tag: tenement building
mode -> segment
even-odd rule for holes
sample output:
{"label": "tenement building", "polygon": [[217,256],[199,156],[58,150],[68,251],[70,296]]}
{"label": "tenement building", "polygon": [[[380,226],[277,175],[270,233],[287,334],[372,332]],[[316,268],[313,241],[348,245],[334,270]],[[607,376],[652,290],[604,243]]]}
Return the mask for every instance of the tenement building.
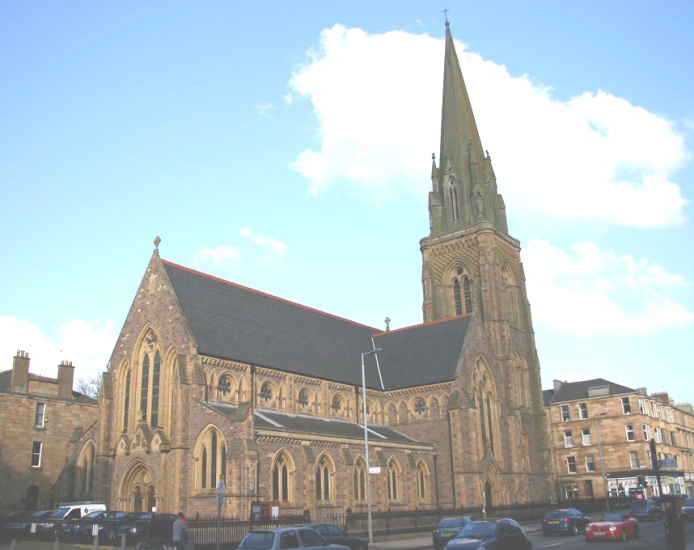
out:
{"label": "tenement building", "polygon": [[[594,379],[580,382],[566,382],[554,381],[554,389],[545,391],[553,466],[557,481],[560,498],[603,498],[607,496],[648,497],[674,493],[694,495],[694,411],[691,404],[677,404],[664,392],[648,395],[645,388],[632,389],[603,379]],[[653,449],[657,463],[653,462]]]}
{"label": "tenement building", "polygon": [[[113,509],[179,511],[192,515],[216,512],[216,496],[221,493],[223,514],[247,515],[253,502],[270,504],[280,515],[309,512],[313,516],[367,510],[367,490],[374,510],[474,506],[548,500],[551,492],[550,465],[538,360],[518,241],[508,234],[505,211],[489,155],[483,150],[452,38],[446,24],[442,120],[439,164],[433,163],[429,234],[421,240],[424,323],[399,330],[380,330],[293,303],[161,259],[158,239],[102,380],[99,423],[82,435],[74,450],[77,457],[86,445],[95,444],[94,499],[105,499]],[[367,392],[362,391],[362,365]]]}
{"label": "tenement building", "polygon": [[30,374],[30,356],[26,351],[18,351],[11,370],[0,372],[0,511],[52,509],[61,501],[74,500],[85,494],[92,494],[92,479],[85,473],[93,471],[94,445],[88,440],[66,467],[66,457],[70,456],[73,444],[81,435],[94,426],[99,416],[97,401],[73,390],[74,366],[64,360],[58,367],[58,378]]}

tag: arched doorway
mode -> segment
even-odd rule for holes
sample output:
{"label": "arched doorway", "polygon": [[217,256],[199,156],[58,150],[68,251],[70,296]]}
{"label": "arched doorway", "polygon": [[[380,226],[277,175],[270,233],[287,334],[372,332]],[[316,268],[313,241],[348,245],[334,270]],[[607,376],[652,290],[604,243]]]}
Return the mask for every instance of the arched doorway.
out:
{"label": "arched doorway", "polygon": [[37,485],[31,485],[26,492],[25,506],[25,510],[30,511],[36,511],[38,508],[38,498],[39,490]]}
{"label": "arched doorway", "polygon": [[145,463],[139,460],[135,460],[126,470],[122,478],[118,497],[122,511],[140,511],[151,512],[156,509],[156,488],[154,477]]}

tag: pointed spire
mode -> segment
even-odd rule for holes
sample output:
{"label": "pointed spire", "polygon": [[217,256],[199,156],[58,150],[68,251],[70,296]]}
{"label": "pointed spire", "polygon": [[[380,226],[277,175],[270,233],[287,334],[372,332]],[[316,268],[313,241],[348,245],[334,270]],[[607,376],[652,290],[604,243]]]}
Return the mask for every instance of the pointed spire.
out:
{"label": "pointed spire", "polygon": [[432,170],[433,188],[430,200],[431,235],[446,233],[471,226],[481,222],[492,222],[506,232],[505,214],[500,210],[495,178],[490,159],[484,152],[448,22],[446,21],[443,92],[440,154],[438,171]]}
{"label": "pointed spire", "polygon": [[472,108],[448,22],[446,24],[442,117],[440,163],[445,163],[447,159],[452,159],[456,171],[464,172],[471,160],[480,163],[484,157],[484,153],[473,113]]}

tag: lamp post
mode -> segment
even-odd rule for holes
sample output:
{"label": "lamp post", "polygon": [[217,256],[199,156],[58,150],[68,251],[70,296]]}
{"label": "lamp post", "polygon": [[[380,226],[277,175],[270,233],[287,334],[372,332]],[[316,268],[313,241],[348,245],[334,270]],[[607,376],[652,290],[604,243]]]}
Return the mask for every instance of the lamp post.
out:
{"label": "lamp post", "polygon": [[369,455],[368,438],[367,415],[366,388],[365,380],[364,357],[382,351],[380,348],[375,348],[367,352],[361,353],[362,396],[364,434],[365,454],[366,476],[366,490],[367,512],[368,538],[369,544],[373,544],[373,529],[370,492],[370,474]]}
{"label": "lamp post", "polygon": [[599,452],[604,489],[605,494],[606,506],[608,512],[610,511],[609,496],[607,481],[606,477],[601,443],[598,421],[598,416],[605,416],[608,414],[606,412],[602,412],[596,416],[595,421],[596,430]]}

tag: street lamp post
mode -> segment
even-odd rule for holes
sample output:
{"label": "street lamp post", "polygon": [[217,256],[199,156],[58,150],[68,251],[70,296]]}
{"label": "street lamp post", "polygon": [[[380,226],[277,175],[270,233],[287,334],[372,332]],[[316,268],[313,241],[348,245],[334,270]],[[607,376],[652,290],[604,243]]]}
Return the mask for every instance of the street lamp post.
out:
{"label": "street lamp post", "polygon": [[610,510],[609,495],[606,475],[605,474],[605,470],[602,450],[599,427],[598,422],[598,416],[605,416],[608,414],[606,412],[602,412],[596,416],[595,421],[596,430],[599,452],[604,489],[607,511],[609,512]]}
{"label": "street lamp post", "polygon": [[364,357],[382,351],[380,348],[375,348],[367,352],[361,353],[362,396],[364,434],[365,454],[366,476],[366,490],[367,512],[368,538],[369,544],[373,544],[373,529],[371,505],[370,490],[370,474],[369,455],[368,438],[367,415],[366,388],[365,380]]}

